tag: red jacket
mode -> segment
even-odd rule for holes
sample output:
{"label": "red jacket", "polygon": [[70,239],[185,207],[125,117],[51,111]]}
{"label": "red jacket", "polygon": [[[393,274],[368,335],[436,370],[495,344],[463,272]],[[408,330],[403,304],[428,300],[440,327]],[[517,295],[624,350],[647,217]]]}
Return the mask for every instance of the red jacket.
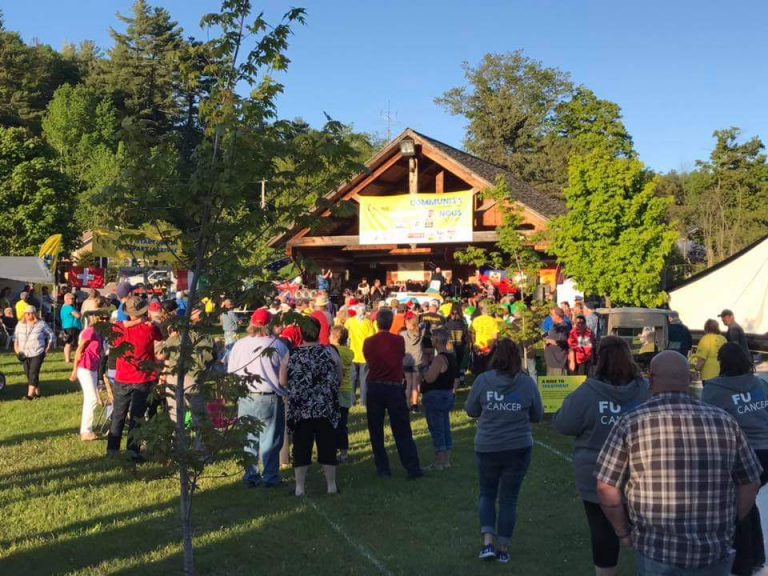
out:
{"label": "red jacket", "polygon": [[125,345],[126,350],[117,358],[115,380],[122,384],[140,385],[157,380],[158,374],[153,371],[148,371],[147,363],[155,362],[154,342],[163,340],[162,333],[156,324],[144,322],[127,327],[121,321],[113,325],[113,331],[119,335],[113,345],[116,348]]}
{"label": "red jacket", "polygon": [[576,364],[581,365],[589,363],[592,359],[594,354],[595,342],[594,334],[590,329],[585,327],[583,332],[579,332],[578,328],[573,328],[570,333],[568,339],[568,345],[570,350],[574,351],[575,355]]}

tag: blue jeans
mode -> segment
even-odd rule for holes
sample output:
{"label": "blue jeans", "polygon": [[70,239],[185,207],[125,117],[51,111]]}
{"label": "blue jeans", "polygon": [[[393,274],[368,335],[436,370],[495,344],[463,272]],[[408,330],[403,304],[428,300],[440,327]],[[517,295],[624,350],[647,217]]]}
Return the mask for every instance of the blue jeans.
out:
{"label": "blue jeans", "polygon": [[[256,418],[262,423],[262,430],[256,434],[249,434],[245,451],[253,455],[253,462],[246,470],[244,480],[256,484],[275,485],[280,483],[279,469],[280,461],[279,455],[283,444],[285,425],[285,412],[283,399],[276,394],[266,395],[251,394],[239,400],[238,405],[238,417],[249,416]],[[261,459],[263,472],[259,474],[258,465],[259,455]]]}
{"label": "blue jeans", "polygon": [[364,407],[367,402],[367,382],[368,368],[367,364],[355,363],[353,362],[350,372],[350,377],[353,390],[355,394],[359,387],[360,391],[360,402]]}
{"label": "blue jeans", "polygon": [[636,556],[637,576],[729,576],[734,557],[731,552],[723,559],[707,567],[695,568],[683,568],[672,565],[664,564],[651,559],[637,551]]}
{"label": "blue jeans", "polygon": [[[519,449],[485,453],[476,452],[479,475],[480,494],[479,501],[479,510],[481,533],[495,535],[498,545],[509,546],[516,522],[516,512],[518,496],[531,459],[532,447]],[[497,496],[499,501],[498,526],[496,507]]]}
{"label": "blue jeans", "polygon": [[437,452],[442,452],[452,449],[452,438],[450,424],[450,412],[454,406],[455,396],[452,391],[444,390],[433,390],[424,394],[422,398],[422,402],[429,431],[431,435],[434,447]]}

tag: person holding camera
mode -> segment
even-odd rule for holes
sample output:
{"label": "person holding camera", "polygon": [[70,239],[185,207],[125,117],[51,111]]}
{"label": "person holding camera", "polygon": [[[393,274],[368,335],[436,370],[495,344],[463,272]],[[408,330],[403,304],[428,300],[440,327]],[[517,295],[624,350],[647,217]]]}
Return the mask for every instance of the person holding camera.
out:
{"label": "person holding camera", "polygon": [[31,305],[27,305],[23,310],[23,318],[17,325],[14,334],[14,350],[18,358],[22,362],[28,383],[28,392],[24,398],[31,401],[41,396],[39,381],[40,370],[46,354],[52,349],[55,342],[54,333],[46,323],[37,317],[37,308]]}

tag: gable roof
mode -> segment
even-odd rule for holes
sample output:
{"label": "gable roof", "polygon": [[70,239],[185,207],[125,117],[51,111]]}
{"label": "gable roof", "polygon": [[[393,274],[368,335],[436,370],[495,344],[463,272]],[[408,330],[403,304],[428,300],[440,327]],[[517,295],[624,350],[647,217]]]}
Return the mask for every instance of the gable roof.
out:
{"label": "gable roof", "polygon": [[[428,142],[437,149],[480,177],[491,185],[495,184],[498,177],[502,176],[507,182],[514,195],[514,199],[537,211],[547,218],[551,218],[564,214],[566,210],[565,203],[560,199],[551,196],[536,189],[505,168],[494,164],[435,139],[411,130],[416,135]],[[401,135],[397,140],[403,139]]]}
{"label": "gable roof", "polygon": [[[324,196],[325,203],[335,203],[342,199],[359,184],[365,180],[376,170],[388,163],[402,158],[399,148],[401,140],[409,138],[445,159],[447,164],[455,164],[472,175],[474,179],[487,187],[493,186],[498,176],[504,177],[513,193],[515,200],[537,214],[545,221],[566,213],[565,203],[560,199],[552,197],[536,189],[505,168],[496,165],[435,139],[431,138],[412,129],[408,128],[378,151],[366,164],[368,170],[355,175],[348,181]],[[305,228],[301,226],[296,226],[272,239],[269,244],[274,247],[293,237]],[[327,205],[320,205],[310,215],[317,217],[327,212]]]}

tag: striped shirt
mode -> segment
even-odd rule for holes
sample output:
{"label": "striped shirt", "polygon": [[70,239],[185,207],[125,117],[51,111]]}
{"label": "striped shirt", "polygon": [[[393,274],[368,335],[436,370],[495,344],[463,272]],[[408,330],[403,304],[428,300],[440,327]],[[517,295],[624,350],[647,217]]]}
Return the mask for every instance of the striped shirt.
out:
{"label": "striped shirt", "polygon": [[44,353],[49,343],[54,341],[54,334],[48,325],[43,320],[38,320],[34,325],[23,322],[19,322],[16,327],[14,337],[18,345],[18,349],[27,357],[35,357]]}
{"label": "striped shirt", "polygon": [[596,477],[600,481],[623,490],[632,526],[632,539],[634,546],[641,554],[660,563],[686,568],[698,568],[711,565],[724,558],[732,544],[736,525],[736,486],[759,482],[761,467],[736,421],[724,411],[696,400],[685,393],[664,393],[656,396],[619,421],[608,437],[597,462]]}

